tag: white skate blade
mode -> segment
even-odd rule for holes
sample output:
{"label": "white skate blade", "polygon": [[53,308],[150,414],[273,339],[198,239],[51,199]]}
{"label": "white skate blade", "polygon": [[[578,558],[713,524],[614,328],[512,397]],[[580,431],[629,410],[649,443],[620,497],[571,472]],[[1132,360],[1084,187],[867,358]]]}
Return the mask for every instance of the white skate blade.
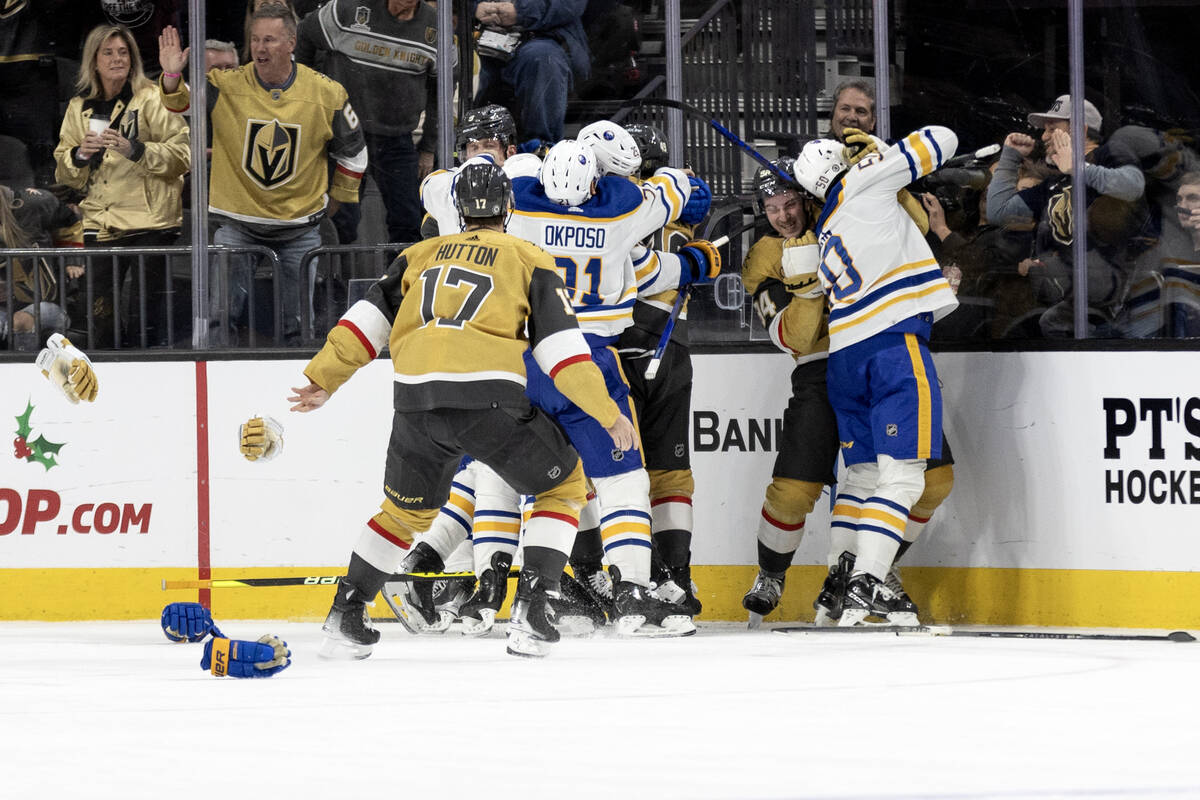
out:
{"label": "white skate blade", "polygon": [[468,617],[461,617],[462,627],[461,631],[464,636],[479,637],[488,635],[494,627],[496,612],[489,608],[484,608],[479,611],[481,619],[475,619]]}
{"label": "white skate blade", "polygon": [[661,625],[653,625],[647,624],[644,615],[631,615],[619,618],[616,623],[616,632],[619,637],[628,638],[661,638],[690,636],[696,633],[696,627],[690,616],[684,615],[674,615],[664,618]]}
{"label": "white skate blade", "polygon": [[817,606],[816,615],[814,621],[814,625],[818,627],[832,627],[838,625],[838,620],[836,620],[829,614],[829,610],[823,606]]}
{"label": "white skate blade", "polygon": [[844,608],[841,616],[837,623],[837,627],[851,627],[863,624],[867,615],[867,610],[858,608]]}
{"label": "white skate blade", "polygon": [[510,627],[507,634],[507,652],[511,655],[528,658],[543,658],[549,653],[550,644],[540,639],[535,638],[527,632],[516,630]]}
{"label": "white skate blade", "polygon": [[749,612],[748,629],[753,630],[757,630],[760,628],[763,621],[763,615],[756,612],[751,611]]}
{"label": "white skate blade", "polygon": [[335,637],[327,634],[319,647],[318,656],[325,659],[336,660],[361,660],[371,656],[373,645],[360,645],[339,637]]}
{"label": "white skate blade", "polygon": [[384,592],[384,599],[403,628],[412,635],[434,635],[444,633],[449,627],[452,618],[448,621],[444,621],[445,614],[439,614],[439,621],[433,625],[426,623],[419,613],[410,610],[403,600],[402,595],[389,592]]}
{"label": "white skate blade", "polygon": [[562,636],[585,637],[592,636],[596,631],[596,627],[591,617],[583,615],[564,615],[556,618],[553,624]]}

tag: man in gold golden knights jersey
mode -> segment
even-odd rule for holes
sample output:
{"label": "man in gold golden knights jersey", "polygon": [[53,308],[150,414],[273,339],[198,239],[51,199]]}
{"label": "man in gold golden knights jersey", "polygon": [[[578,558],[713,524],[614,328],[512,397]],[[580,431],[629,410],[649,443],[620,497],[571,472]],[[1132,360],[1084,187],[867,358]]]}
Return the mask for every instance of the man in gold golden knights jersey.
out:
{"label": "man in gold golden knights jersey", "polygon": [[[222,220],[213,242],[233,247],[266,246],[279,257],[283,331],[285,339],[293,343],[310,332],[301,330],[301,303],[311,304],[314,273],[299,266],[302,254],[320,244],[318,223],[341,203],[356,203],[359,184],[368,161],[362,127],[340,83],[291,60],[296,41],[296,21],[288,9],[268,3],[253,14],[250,29],[251,63],[232,70],[213,70],[208,73],[208,103],[213,145],[209,209]],[[181,49],[178,31],[168,26],[160,36],[161,89],[165,106],[178,114],[190,108],[190,92],[180,75],[187,63],[188,49]],[[231,258],[228,312],[230,321],[241,319],[247,307],[252,266],[249,256]],[[219,305],[220,263],[210,265],[210,312],[215,321],[226,311]],[[221,344],[227,329],[223,325],[215,343]]]}

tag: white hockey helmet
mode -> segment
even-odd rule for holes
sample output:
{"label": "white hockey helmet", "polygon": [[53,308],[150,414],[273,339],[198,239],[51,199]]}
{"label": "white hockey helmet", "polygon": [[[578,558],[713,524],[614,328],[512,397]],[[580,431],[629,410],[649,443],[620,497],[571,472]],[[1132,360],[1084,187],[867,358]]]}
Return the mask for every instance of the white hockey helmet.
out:
{"label": "white hockey helmet", "polygon": [[595,153],[588,145],[576,140],[564,139],[553,146],[545,156],[538,176],[548,199],[563,205],[580,206],[592,196],[594,183],[599,176]]}
{"label": "white hockey helmet", "polygon": [[794,164],[794,174],[797,181],[803,188],[819,200],[825,200],[827,191],[838,176],[849,167],[842,159],[843,143],[833,139],[816,139],[805,144]]}
{"label": "white hockey helmet", "polygon": [[620,125],[607,120],[600,120],[586,126],[580,130],[578,140],[591,146],[596,156],[601,174],[611,174],[627,177],[638,172],[642,161],[642,155],[634,137]]}

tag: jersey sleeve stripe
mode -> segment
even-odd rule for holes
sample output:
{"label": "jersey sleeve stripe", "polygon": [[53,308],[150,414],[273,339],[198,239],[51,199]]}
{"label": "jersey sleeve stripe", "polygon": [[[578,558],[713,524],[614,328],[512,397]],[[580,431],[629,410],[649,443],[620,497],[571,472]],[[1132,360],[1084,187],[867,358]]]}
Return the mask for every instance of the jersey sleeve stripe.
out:
{"label": "jersey sleeve stripe", "polygon": [[904,156],[908,164],[911,180],[915,180],[919,178],[921,174],[913,157],[906,144],[906,140],[902,140],[899,144],[899,150]]}
{"label": "jersey sleeve stripe", "polygon": [[833,313],[831,313],[829,328],[830,334],[841,333],[872,318],[897,303],[919,299],[941,291],[949,291],[948,287],[933,284],[919,291],[913,291],[898,293],[888,301],[880,304],[851,319],[847,319],[835,323]]}
{"label": "jersey sleeve stripe", "polygon": [[590,358],[590,348],[579,329],[572,327],[551,334],[542,339],[532,350],[533,357],[538,366],[552,379],[556,373],[569,364]]}
{"label": "jersey sleeve stripe", "polygon": [[570,357],[559,362],[546,372],[552,379],[564,368],[573,364],[582,363],[591,360],[590,355],[585,355],[581,354]]}
{"label": "jersey sleeve stripe", "polygon": [[773,318],[768,328],[769,337],[776,346],[785,352],[795,355],[795,351],[786,344],[786,336],[784,330],[783,318],[784,316],[781,312]]}
{"label": "jersey sleeve stripe", "polygon": [[340,327],[343,327],[350,331],[362,345],[370,359],[374,360],[379,352],[374,348],[369,340],[357,326],[352,322],[343,318],[336,324]]}
{"label": "jersey sleeve stripe", "polygon": [[355,172],[348,168],[342,163],[339,162],[336,168],[336,171],[353,178],[360,179],[364,173],[361,171]]}
{"label": "jersey sleeve stripe", "polygon": [[367,300],[359,300],[354,303],[341,318],[339,324],[344,321],[353,326],[351,330],[363,340],[373,359],[380,352],[389,339],[391,328],[391,322],[379,307]]}

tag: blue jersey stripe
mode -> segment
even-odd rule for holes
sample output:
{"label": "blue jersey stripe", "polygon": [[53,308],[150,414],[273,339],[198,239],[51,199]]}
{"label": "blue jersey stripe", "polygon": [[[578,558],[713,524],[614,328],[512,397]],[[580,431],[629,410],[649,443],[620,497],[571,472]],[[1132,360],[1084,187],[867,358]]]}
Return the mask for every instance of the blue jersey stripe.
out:
{"label": "blue jersey stripe", "polygon": [[830,325],[843,319],[869,309],[881,301],[904,290],[932,283],[942,277],[942,273],[938,270],[929,270],[892,282],[872,292],[855,302],[847,306],[834,308],[830,313],[829,318]]}

